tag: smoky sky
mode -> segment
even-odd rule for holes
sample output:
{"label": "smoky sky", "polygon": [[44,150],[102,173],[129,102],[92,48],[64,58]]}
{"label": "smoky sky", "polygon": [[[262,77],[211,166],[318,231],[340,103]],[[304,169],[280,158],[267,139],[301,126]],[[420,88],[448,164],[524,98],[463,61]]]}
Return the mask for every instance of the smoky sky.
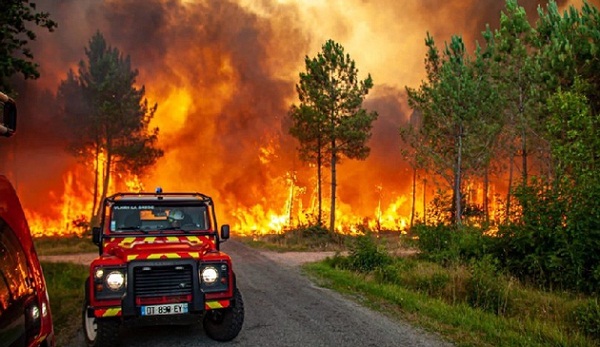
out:
{"label": "smoky sky", "polygon": [[[496,28],[504,2],[496,0],[442,1],[433,0],[395,1],[349,1],[342,4],[324,1],[322,7],[308,8],[301,2],[212,0],[183,2],[174,0],[123,1],[109,0],[38,0],[39,9],[49,12],[59,26],[54,33],[40,31],[31,46],[35,59],[40,65],[41,78],[36,81],[15,79],[19,109],[19,133],[1,145],[2,171],[15,183],[25,206],[38,211],[63,189],[63,176],[77,161],[64,150],[69,137],[69,127],[61,122],[60,108],[54,100],[58,86],[70,69],[77,73],[79,61],[85,60],[84,49],[95,32],[103,33],[109,45],[131,58],[132,66],[139,71],[137,82],[158,105],[155,124],[161,128],[160,143],[166,154],[145,176],[150,189],[157,183],[178,190],[199,190],[216,196],[227,203],[229,209],[254,206],[255,202],[281,204],[286,195],[284,176],[290,172],[299,172],[298,184],[311,187],[314,170],[298,160],[295,150],[297,143],[288,134],[287,112],[296,99],[295,87],[306,56],[315,56],[326,38],[333,38],[341,43],[351,57],[367,58],[379,54],[384,64],[358,66],[361,79],[373,72],[375,87],[363,106],[380,113],[370,140],[371,154],[364,162],[345,160],[340,169],[339,195],[341,202],[358,207],[357,214],[372,210],[379,186],[383,186],[390,201],[408,190],[411,178],[408,164],[401,157],[398,130],[411,111],[407,105],[401,76],[387,76],[386,67],[402,67],[404,56],[422,63],[424,55],[412,48],[402,55],[404,41],[361,36],[361,27],[393,31],[387,38],[418,37],[410,46],[422,47],[427,30],[441,43],[455,33],[461,35],[469,42],[480,39],[486,24]],[[537,6],[545,6],[548,1],[518,1],[534,21]],[[364,46],[378,44],[380,49],[365,52]],[[383,23],[377,20],[382,10],[389,14]],[[185,116],[174,116],[184,104]],[[423,70],[404,72],[411,76],[421,74]],[[562,0],[557,3],[563,7],[567,2]],[[388,52],[396,54],[386,59]]]}

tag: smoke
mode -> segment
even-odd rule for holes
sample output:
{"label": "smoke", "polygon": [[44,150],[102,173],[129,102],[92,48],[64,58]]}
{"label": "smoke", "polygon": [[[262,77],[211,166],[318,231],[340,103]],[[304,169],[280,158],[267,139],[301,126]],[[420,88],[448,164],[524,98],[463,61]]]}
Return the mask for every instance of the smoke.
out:
{"label": "smoke", "polygon": [[[416,87],[423,78],[425,51],[424,38],[428,30],[440,44],[454,34],[462,35],[470,44],[480,39],[486,23],[496,27],[505,2],[496,0],[426,1],[362,0],[339,1],[263,0],[204,0],[193,1],[163,0],[133,1],[62,0],[39,2],[40,9],[48,12],[60,25],[54,33],[40,32],[31,47],[42,76],[39,80],[19,82],[20,129],[13,143],[2,147],[9,161],[2,168],[17,185],[24,206],[38,211],[63,189],[63,177],[76,163],[64,149],[68,135],[61,126],[60,115],[52,97],[70,69],[77,71],[79,61],[85,60],[84,49],[95,32],[100,31],[110,45],[131,56],[132,66],[139,70],[138,85],[144,86],[150,103],[158,103],[158,110],[151,125],[160,127],[160,144],[166,155],[142,178],[148,191],[159,185],[166,190],[193,190],[213,195],[221,201],[226,218],[232,218],[234,210],[252,207],[256,204],[282,206],[287,196],[286,174],[298,173],[298,184],[312,191],[315,170],[298,161],[295,150],[297,143],[287,133],[287,112],[296,99],[295,87],[306,56],[314,57],[328,38],[339,42],[356,62],[361,80],[371,73],[376,86],[365,103],[366,107],[379,113],[370,142],[371,156],[363,162],[345,160],[339,170],[339,199],[358,215],[370,215],[384,195],[388,203],[410,193],[411,171],[401,156],[398,129],[411,112],[406,104],[404,86]],[[536,7],[548,1],[519,1],[534,19]],[[44,167],[43,178],[38,174],[38,167]]]}

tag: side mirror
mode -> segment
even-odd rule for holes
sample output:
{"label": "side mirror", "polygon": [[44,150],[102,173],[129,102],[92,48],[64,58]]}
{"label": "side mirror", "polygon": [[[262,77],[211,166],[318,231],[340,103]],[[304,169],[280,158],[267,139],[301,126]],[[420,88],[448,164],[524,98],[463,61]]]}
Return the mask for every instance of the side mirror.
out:
{"label": "side mirror", "polygon": [[99,246],[101,245],[102,231],[101,227],[93,227],[92,232],[92,239],[93,243]]}
{"label": "side mirror", "polygon": [[4,94],[0,92],[0,105],[2,113],[0,115],[0,135],[8,137],[12,135],[16,131],[17,125],[17,110],[16,105],[13,99]]}
{"label": "side mirror", "polygon": [[227,224],[225,224],[221,226],[221,239],[225,240],[229,239],[230,235],[230,226]]}

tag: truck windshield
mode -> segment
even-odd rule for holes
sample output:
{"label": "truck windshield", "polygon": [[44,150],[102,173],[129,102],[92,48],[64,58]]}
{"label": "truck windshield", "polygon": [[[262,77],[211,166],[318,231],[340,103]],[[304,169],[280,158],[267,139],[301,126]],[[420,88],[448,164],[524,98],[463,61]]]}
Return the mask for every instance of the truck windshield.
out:
{"label": "truck windshield", "polygon": [[111,212],[110,223],[110,230],[114,232],[136,231],[147,232],[159,230],[167,230],[202,231],[209,230],[210,224],[206,205],[159,206],[135,204],[113,205]]}

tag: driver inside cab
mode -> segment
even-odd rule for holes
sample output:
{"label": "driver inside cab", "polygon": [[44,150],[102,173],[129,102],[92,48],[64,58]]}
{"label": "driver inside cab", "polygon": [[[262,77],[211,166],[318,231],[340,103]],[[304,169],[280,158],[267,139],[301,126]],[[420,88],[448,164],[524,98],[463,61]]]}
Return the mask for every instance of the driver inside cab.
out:
{"label": "driver inside cab", "polygon": [[174,209],[169,212],[168,219],[169,222],[171,227],[175,227],[177,228],[181,227],[181,224],[184,218],[184,213],[180,210]]}

